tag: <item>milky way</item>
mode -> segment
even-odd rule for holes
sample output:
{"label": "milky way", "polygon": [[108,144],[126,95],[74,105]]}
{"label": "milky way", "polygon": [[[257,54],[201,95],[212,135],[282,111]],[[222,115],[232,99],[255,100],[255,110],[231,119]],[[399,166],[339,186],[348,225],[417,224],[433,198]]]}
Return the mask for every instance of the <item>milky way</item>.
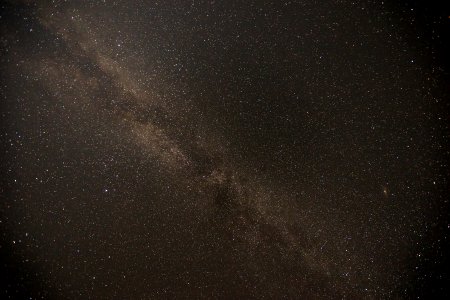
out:
{"label": "milky way", "polygon": [[447,74],[439,65],[436,45],[424,40],[425,35],[415,23],[414,7],[397,8],[384,4],[359,3],[283,3],[192,1],[169,3],[129,1],[58,2],[35,4],[27,1],[5,4],[2,15],[2,137],[3,149],[1,222],[4,271],[12,274],[2,292],[11,297],[152,299],[157,298],[398,298],[427,294],[427,278],[444,278],[436,269],[426,269],[425,260],[440,266],[447,230],[443,213],[447,175],[447,158],[444,154],[446,95],[441,83]]}

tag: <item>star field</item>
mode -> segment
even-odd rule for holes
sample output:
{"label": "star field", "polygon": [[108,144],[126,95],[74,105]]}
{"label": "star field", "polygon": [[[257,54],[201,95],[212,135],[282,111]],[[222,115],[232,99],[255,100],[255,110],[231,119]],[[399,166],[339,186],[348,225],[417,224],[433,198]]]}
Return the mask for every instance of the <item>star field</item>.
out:
{"label": "star field", "polygon": [[0,206],[2,294],[6,299],[164,299],[168,298],[235,299],[391,299],[438,297],[447,291],[448,206],[448,66],[445,54],[449,22],[445,11],[413,2],[367,1],[104,1],[8,1],[1,5],[0,38],[1,149],[2,153]]}

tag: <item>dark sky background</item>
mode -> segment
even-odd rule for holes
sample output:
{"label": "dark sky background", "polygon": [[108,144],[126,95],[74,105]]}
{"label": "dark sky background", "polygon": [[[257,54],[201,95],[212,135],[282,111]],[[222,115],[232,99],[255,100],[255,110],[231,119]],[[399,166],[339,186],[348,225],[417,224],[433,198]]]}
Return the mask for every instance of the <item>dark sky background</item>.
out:
{"label": "dark sky background", "polygon": [[104,1],[2,1],[0,24],[1,165],[0,204],[1,298],[46,299],[266,298],[349,299],[400,299],[448,296],[447,251],[450,227],[448,218],[449,56],[450,9],[425,1]]}

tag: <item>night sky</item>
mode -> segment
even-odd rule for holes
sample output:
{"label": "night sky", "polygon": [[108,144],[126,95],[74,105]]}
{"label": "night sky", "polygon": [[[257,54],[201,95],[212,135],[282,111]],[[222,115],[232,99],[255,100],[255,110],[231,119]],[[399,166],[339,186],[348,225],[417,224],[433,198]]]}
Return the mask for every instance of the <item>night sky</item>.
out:
{"label": "night sky", "polygon": [[449,46],[450,9],[420,1],[218,1],[2,1],[0,8],[0,159],[0,270],[2,274],[0,299],[147,299],[172,298],[213,299],[399,299],[439,297],[448,292],[447,249],[450,231],[448,210],[449,176]]}

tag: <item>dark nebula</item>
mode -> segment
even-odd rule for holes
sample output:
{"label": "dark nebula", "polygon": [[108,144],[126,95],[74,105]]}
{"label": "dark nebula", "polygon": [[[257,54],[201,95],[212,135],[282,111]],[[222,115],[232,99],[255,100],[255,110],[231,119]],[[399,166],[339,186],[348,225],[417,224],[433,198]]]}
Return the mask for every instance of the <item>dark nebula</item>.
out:
{"label": "dark nebula", "polygon": [[438,298],[448,293],[447,247],[450,227],[448,219],[448,136],[449,77],[448,68],[450,9],[412,1],[149,1],[8,1],[1,4],[0,24],[1,166],[0,205],[1,299],[217,299],[381,299]]}

